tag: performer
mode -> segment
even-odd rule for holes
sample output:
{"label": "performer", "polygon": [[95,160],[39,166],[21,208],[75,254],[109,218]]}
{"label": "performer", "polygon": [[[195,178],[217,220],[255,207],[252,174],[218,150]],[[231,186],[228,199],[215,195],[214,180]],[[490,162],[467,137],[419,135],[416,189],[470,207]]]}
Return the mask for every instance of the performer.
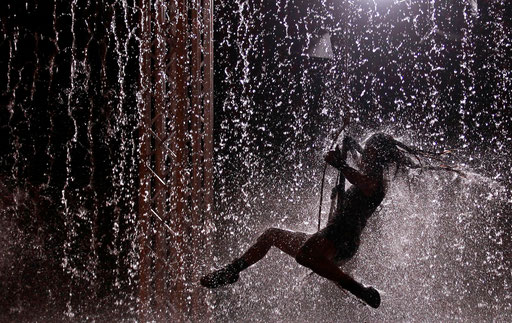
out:
{"label": "performer", "polygon": [[[422,151],[413,149],[383,133],[378,133],[371,136],[366,142],[364,149],[351,137],[344,137],[341,150],[337,147],[325,155],[325,161],[340,171],[341,179],[341,185],[339,189],[338,206],[323,229],[314,234],[271,228],[267,229],[243,255],[224,267],[202,277],[200,282],[204,287],[213,288],[236,282],[239,278],[239,273],[262,259],[273,245],[296,259],[298,263],[312,270],[317,274],[332,281],[362,300],[373,308],[378,308],[381,301],[379,292],[374,287],[367,287],[356,281],[341,270],[340,265],[355,255],[360,244],[360,236],[369,219],[385,197],[386,187],[385,170],[391,165],[396,165],[397,169],[402,168],[420,168],[406,154],[414,154],[417,158],[417,153]],[[357,151],[361,154],[359,162],[359,171],[346,163],[347,151]],[[352,185],[348,190],[344,191],[345,177]],[[453,170],[448,168],[432,167],[428,169],[442,169]]]}

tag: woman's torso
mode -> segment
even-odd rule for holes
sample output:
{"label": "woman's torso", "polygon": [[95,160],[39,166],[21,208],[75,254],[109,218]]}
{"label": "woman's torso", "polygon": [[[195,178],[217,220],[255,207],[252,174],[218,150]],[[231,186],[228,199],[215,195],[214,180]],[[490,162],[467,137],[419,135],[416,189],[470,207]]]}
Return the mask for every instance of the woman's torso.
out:
{"label": "woman's torso", "polygon": [[362,190],[356,186],[350,187],[345,193],[343,205],[341,212],[337,213],[332,217],[327,225],[330,226],[334,226],[339,233],[345,236],[359,237],[365,227],[368,220],[383,200],[385,193],[384,183],[381,182],[378,189],[369,196],[364,194]]}

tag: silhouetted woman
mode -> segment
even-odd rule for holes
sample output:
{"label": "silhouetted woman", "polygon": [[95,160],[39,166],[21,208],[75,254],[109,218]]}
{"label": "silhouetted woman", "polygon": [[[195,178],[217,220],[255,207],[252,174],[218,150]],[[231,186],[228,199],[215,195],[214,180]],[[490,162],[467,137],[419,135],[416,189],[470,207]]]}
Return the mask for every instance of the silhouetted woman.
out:
{"label": "silhouetted woman", "polygon": [[[381,301],[379,292],[372,287],[367,287],[356,281],[340,269],[339,265],[355,255],[360,243],[360,236],[368,220],[382,201],[386,193],[386,182],[384,175],[386,168],[392,165],[399,167],[420,168],[405,154],[409,153],[416,156],[419,151],[411,148],[385,134],[378,133],[371,136],[367,141],[363,150],[351,137],[344,138],[341,150],[329,151],[325,157],[326,162],[340,171],[342,186],[345,178],[353,185],[345,192],[343,187],[339,193],[342,198],[338,198],[338,205],[337,209],[328,220],[326,227],[314,234],[271,228],[267,229],[257,240],[242,256],[226,266],[203,277],[200,282],[204,287],[213,288],[236,282],[239,277],[239,273],[263,258],[273,245],[296,259],[298,263],[312,270],[317,274],[330,280],[347,290],[374,308],[379,307]],[[349,150],[357,151],[361,154],[359,170],[351,167],[345,162]],[[440,167],[430,167],[430,169],[440,169]]]}

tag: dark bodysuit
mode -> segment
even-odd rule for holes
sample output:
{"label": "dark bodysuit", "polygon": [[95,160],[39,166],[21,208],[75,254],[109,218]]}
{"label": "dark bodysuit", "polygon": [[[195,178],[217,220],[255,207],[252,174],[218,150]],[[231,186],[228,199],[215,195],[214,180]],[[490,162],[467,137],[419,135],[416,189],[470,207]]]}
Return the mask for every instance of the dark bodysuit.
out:
{"label": "dark bodysuit", "polygon": [[373,214],[384,198],[385,192],[383,183],[381,183],[378,190],[370,196],[366,196],[361,189],[354,185],[344,192],[344,198],[342,201],[342,207],[329,219],[326,227],[322,229],[319,233],[335,244],[337,252],[334,260],[339,261],[349,259],[353,257],[357,251],[360,243],[360,236],[369,218]]}

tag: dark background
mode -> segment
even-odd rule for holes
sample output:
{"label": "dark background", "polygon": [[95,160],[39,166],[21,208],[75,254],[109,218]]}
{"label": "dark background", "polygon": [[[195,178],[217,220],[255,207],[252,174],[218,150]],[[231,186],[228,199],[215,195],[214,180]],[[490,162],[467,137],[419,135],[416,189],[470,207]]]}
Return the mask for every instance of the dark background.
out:
{"label": "dark background", "polygon": [[[137,183],[137,130],[138,119],[136,97],[138,86],[138,41],[128,32],[137,26],[137,11],[124,9],[121,2],[107,1],[77,1],[75,5],[68,1],[3,1],[1,5],[0,76],[1,99],[0,118],[0,163],[2,239],[1,256],[0,320],[32,320],[42,317],[58,320],[75,315],[103,312],[106,308],[115,315],[123,315],[133,304],[135,274],[133,270]],[[127,1],[133,9],[135,1]]]}

